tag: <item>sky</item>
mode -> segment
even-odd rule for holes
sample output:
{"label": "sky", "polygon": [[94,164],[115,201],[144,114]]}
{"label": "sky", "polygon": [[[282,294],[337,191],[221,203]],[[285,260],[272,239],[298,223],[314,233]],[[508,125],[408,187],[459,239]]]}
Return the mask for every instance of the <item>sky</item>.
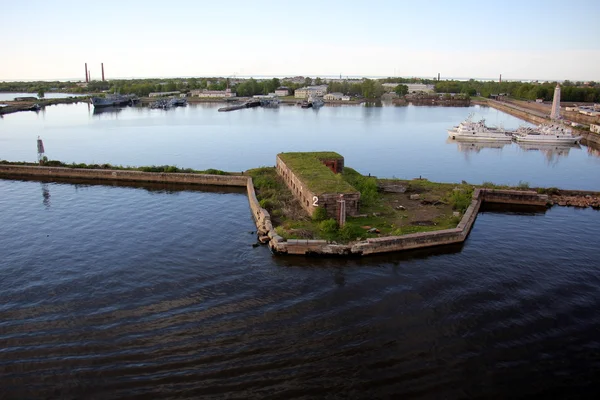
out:
{"label": "sky", "polygon": [[0,80],[83,80],[86,61],[93,79],[100,79],[100,63],[104,63],[106,78],[217,76],[367,76],[437,77],[438,72],[442,78],[493,78],[535,80],[600,80],[600,0],[584,0],[573,2],[549,0],[405,1],[306,0],[252,1],[161,0],[129,1],[0,0]]}

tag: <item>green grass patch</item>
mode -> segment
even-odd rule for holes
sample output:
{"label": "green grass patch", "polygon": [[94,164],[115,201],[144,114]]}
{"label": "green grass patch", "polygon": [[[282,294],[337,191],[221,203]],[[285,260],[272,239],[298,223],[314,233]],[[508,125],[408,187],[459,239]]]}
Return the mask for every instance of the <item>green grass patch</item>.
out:
{"label": "green grass patch", "polygon": [[342,174],[343,179],[360,192],[361,196],[360,198],[361,206],[368,207],[376,204],[379,198],[377,180],[375,177],[367,177],[362,175],[352,168],[345,167]]}
{"label": "green grass patch", "polygon": [[457,188],[452,191],[448,197],[448,200],[454,210],[461,211],[459,212],[464,213],[471,203],[472,202],[473,190],[464,188]]}
{"label": "green grass patch", "polygon": [[354,193],[358,191],[344,180],[341,174],[335,174],[326,166],[320,161],[326,159],[342,159],[340,155],[334,152],[300,152],[296,153],[281,153],[278,155],[281,159],[310,190],[317,195],[328,193]]}

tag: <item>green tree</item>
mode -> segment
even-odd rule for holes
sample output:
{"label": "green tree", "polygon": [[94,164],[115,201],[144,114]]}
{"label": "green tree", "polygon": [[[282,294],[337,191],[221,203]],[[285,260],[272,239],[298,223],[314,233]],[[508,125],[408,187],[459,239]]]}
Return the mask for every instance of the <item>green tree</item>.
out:
{"label": "green tree", "polygon": [[312,85],[312,78],[308,77],[306,77],[305,80],[305,86],[309,86]]}
{"label": "green tree", "polygon": [[403,84],[399,84],[395,89],[395,93],[399,96],[403,96],[407,94],[408,92],[408,86]]}
{"label": "green tree", "polygon": [[41,88],[39,89],[37,94],[38,98],[43,99],[45,97],[45,93],[43,88]]}

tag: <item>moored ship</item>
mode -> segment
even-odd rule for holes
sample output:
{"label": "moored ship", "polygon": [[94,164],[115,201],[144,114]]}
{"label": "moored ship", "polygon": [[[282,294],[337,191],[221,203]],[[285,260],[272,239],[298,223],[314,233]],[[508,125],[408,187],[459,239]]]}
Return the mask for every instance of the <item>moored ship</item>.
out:
{"label": "moored ship", "polygon": [[502,128],[490,126],[486,126],[484,118],[477,122],[472,121],[472,115],[469,115],[467,119],[456,126],[448,130],[448,135],[451,139],[456,140],[481,141],[491,141],[498,142],[507,141],[507,142],[512,140],[511,134]]}
{"label": "moored ship", "polygon": [[129,105],[134,103],[136,99],[134,96],[123,95],[117,94],[111,94],[104,97],[92,97],[91,101],[94,107],[111,107]]}
{"label": "moored ship", "polygon": [[520,127],[515,131],[513,132],[512,136],[517,142],[532,143],[564,144],[576,144],[580,141],[582,137],[573,135],[572,131],[570,128],[556,124],[543,124],[536,127]]}

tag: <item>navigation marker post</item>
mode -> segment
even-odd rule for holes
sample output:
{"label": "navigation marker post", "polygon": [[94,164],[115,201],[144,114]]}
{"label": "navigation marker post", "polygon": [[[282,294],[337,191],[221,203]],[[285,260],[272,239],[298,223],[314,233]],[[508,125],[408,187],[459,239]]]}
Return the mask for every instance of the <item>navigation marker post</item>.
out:
{"label": "navigation marker post", "polygon": [[45,156],[45,152],[44,145],[42,140],[39,135],[37,139],[37,155],[38,163],[41,165],[43,165],[44,160]]}

